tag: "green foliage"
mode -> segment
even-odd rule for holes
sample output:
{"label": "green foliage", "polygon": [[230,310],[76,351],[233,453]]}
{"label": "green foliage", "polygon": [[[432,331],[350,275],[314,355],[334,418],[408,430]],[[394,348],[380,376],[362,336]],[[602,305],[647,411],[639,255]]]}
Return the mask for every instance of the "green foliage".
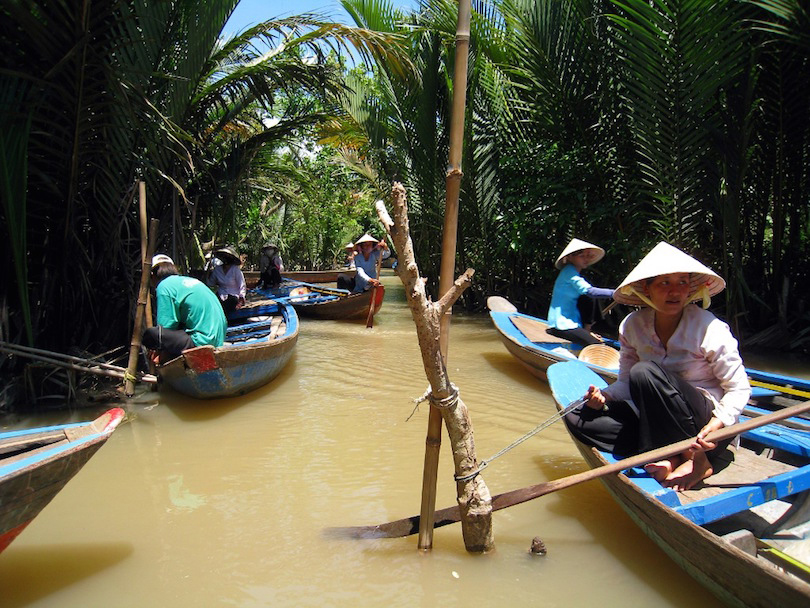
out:
{"label": "green foliage", "polygon": [[[161,219],[160,246],[192,271],[202,265],[201,243],[234,243],[255,263],[262,242],[277,240],[288,267],[325,268],[342,261],[343,245],[366,231],[381,236],[372,203],[388,194],[392,180],[402,181],[408,190],[411,230],[421,271],[436,287],[440,257],[458,4],[453,0],[423,0],[412,14],[401,13],[389,0],[342,0],[359,28],[325,22],[313,14],[267,21],[224,41],[218,35],[237,0],[99,0],[89,10],[78,2],[14,1],[2,5],[0,105],[4,108],[0,153],[5,239],[0,239],[0,255],[8,262],[0,297],[10,310],[4,333],[55,348],[92,342],[125,343],[140,269],[139,219],[133,202],[138,178],[147,181],[149,215]],[[590,274],[595,284],[613,286],[658,239],[670,240],[719,270],[728,280],[724,313],[740,333],[777,326],[776,337],[802,349],[810,338],[795,327],[807,322],[810,249],[810,63],[807,7],[798,0],[474,0],[471,29],[456,268],[476,267],[476,282],[465,295],[468,306],[481,306],[487,294],[504,292],[528,309],[544,313],[554,275],[553,260],[572,235],[604,245],[609,254]],[[343,52],[348,48],[365,63],[347,70]]]}

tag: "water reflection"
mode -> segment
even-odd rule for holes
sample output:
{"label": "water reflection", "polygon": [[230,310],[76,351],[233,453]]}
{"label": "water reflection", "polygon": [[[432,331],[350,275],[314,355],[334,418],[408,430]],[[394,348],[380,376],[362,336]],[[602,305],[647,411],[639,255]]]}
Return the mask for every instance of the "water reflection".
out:
{"label": "water reflection", "polygon": [[[129,420],[0,558],[1,606],[327,606],[598,605],[713,606],[717,602],[644,537],[595,481],[494,514],[496,550],[486,555],[467,555],[458,525],[437,529],[432,553],[419,554],[415,538],[360,541],[327,539],[321,532],[327,527],[379,523],[419,513],[427,413],[426,404],[406,423],[426,385],[413,325],[398,278],[388,275],[386,303],[370,331],[360,323],[303,320],[296,355],[273,384],[236,399],[200,402],[172,393],[160,394],[159,406],[129,405]],[[555,410],[547,389],[507,354],[486,316],[454,319],[448,369],[472,415],[479,458],[487,458],[550,416]],[[553,425],[494,463],[483,475],[493,494],[581,471],[585,466],[561,426]],[[440,460],[437,508],[456,502],[446,434]],[[544,558],[527,552],[534,536],[541,536],[549,551]]]}

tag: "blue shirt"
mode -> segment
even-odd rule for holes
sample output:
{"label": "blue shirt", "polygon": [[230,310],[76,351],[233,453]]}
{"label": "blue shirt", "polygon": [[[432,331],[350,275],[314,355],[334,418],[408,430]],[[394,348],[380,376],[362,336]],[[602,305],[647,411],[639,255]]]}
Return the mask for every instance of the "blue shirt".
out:
{"label": "blue shirt", "polygon": [[550,326],[562,330],[574,329],[582,326],[581,316],[577,306],[577,301],[580,296],[587,294],[591,286],[586,280],[579,275],[575,266],[567,263],[560,272],[554,284],[547,320]]}
{"label": "blue shirt", "polygon": [[391,252],[387,249],[383,250],[375,249],[370,254],[367,261],[361,252],[357,252],[354,258],[354,263],[356,268],[355,285],[352,291],[355,293],[363,292],[369,288],[369,279],[377,279],[377,259],[381,256],[383,260],[391,256]]}

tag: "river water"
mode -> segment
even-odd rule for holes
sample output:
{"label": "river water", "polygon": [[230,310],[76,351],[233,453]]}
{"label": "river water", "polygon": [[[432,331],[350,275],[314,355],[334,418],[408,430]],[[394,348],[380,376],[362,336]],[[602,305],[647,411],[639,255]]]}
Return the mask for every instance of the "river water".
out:
{"label": "river water", "polygon": [[[414,398],[424,393],[426,383],[413,324],[399,279],[386,275],[386,301],[371,330],[362,323],[303,320],[296,353],[287,368],[269,385],[240,398],[202,403],[170,392],[142,394],[136,403],[127,404],[128,420],[0,557],[0,603],[1,607],[270,606],[624,606],[717,606],[716,599],[684,573],[633,524],[596,480],[493,514],[496,550],[481,556],[466,553],[458,523],[436,530],[432,552],[417,551],[417,538],[362,540],[332,539],[322,533],[326,527],[376,524],[419,513],[428,406],[422,403],[414,414]],[[555,413],[548,387],[527,373],[505,350],[487,315],[453,316],[448,369],[470,411],[479,459],[486,459]],[[495,461],[482,475],[493,494],[580,472],[586,468],[561,424],[556,423]],[[437,508],[455,504],[452,460],[445,431],[439,469]],[[28,426],[92,419],[102,408],[28,420]],[[542,538],[548,555],[535,557],[528,552],[533,537]]]}

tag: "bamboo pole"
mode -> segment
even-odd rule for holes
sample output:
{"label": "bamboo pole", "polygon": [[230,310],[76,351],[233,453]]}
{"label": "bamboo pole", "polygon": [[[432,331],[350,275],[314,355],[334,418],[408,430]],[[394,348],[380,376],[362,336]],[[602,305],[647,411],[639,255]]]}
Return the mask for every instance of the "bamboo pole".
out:
{"label": "bamboo pole", "polygon": [[437,302],[432,302],[425,291],[425,279],[420,277],[409,232],[405,190],[401,184],[394,183],[391,197],[396,220],[392,221],[381,201],[377,203],[378,215],[395,245],[400,258],[396,271],[404,286],[407,299],[416,327],[424,368],[430,387],[422,398],[430,402],[432,410],[438,410],[448,432],[455,469],[456,489],[465,546],[469,552],[481,552],[492,548],[492,514],[491,496],[482,475],[472,475],[478,468],[472,427],[468,410],[457,389],[451,382],[440,348],[440,322],[445,313],[469,285],[474,273],[473,269],[467,269],[452,285],[446,294]]}
{"label": "bamboo pole", "polygon": [[[141,247],[142,263],[149,259],[147,255],[148,243],[148,238],[146,196],[146,187],[145,183],[142,179],[139,183],[139,199],[141,242]],[[153,327],[153,322],[151,308],[151,294],[147,290],[147,298],[145,312],[146,327]]]}
{"label": "bamboo pole", "polygon": [[141,337],[143,326],[143,321],[149,288],[149,282],[151,270],[151,259],[154,252],[157,235],[159,220],[152,218],[150,226],[146,257],[143,261],[140,285],[133,332],[131,342],[127,370],[125,376],[125,394],[129,397],[134,396],[134,381],[141,344]]}
{"label": "bamboo pole", "polygon": [[[458,203],[462,173],[461,168],[466,97],[468,54],[470,33],[471,0],[459,0],[455,61],[453,79],[453,99],[450,134],[449,167],[446,177],[446,200],[439,284],[439,297],[449,292],[454,280],[457,232]],[[423,475],[422,499],[418,548],[425,551],[432,549],[437,475],[441,443],[442,415],[436,407],[430,407]],[[447,362],[451,310],[447,309],[440,321],[440,348],[445,366]]]}
{"label": "bamboo pole", "polygon": [[[28,358],[57,367],[115,378],[124,379],[127,371],[125,368],[105,363],[37,349],[22,347],[8,343],[0,342],[0,351],[14,355]],[[138,376],[139,381],[150,383],[157,383],[157,377],[149,374],[143,374]]]}

